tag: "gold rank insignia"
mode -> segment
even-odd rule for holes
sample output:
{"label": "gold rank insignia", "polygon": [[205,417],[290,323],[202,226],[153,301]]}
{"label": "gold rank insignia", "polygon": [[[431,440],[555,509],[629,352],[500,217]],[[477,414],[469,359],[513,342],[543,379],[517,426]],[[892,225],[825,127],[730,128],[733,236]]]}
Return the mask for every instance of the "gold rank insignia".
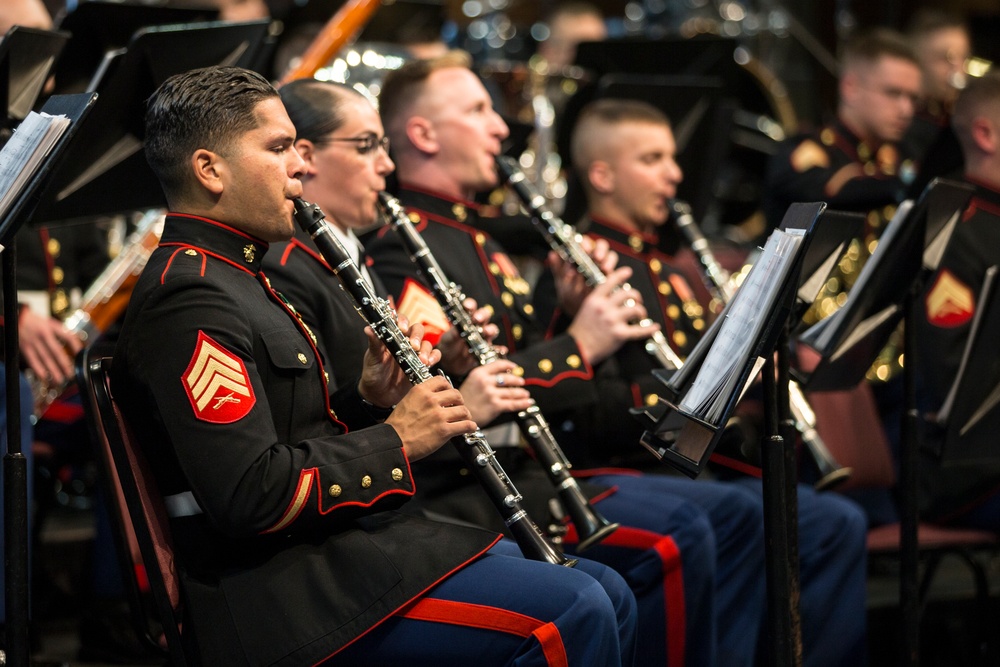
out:
{"label": "gold rank insignia", "polygon": [[836,137],[835,133],[830,127],[822,129],[820,136],[820,139],[823,144],[827,146],[831,146],[834,144]]}
{"label": "gold rank insignia", "polygon": [[256,247],[252,244],[247,244],[243,249],[243,254],[246,262],[251,263],[255,260]]}
{"label": "gold rank insignia", "polygon": [[425,326],[425,337],[431,344],[436,344],[442,334],[450,328],[450,323],[437,301],[427,288],[420,283],[411,279],[407,279],[400,296],[397,312],[407,318],[411,324],[420,323]]}
{"label": "gold rank insignia", "polygon": [[933,325],[944,328],[953,328],[963,325],[971,319],[975,311],[975,303],[972,290],[960,280],[947,270],[942,270],[925,298],[925,304],[928,322]]}
{"label": "gold rank insignia", "polygon": [[[830,163],[829,157],[826,151],[818,144],[811,140],[805,140],[792,153],[790,157],[791,165],[795,171],[801,173],[813,168],[825,168],[829,167]],[[829,131],[832,136],[832,131],[824,130],[824,134]]]}
{"label": "gold rank insignia", "polygon": [[465,206],[456,202],[452,207],[451,211],[455,219],[459,222],[464,222],[467,218],[467,211]]}

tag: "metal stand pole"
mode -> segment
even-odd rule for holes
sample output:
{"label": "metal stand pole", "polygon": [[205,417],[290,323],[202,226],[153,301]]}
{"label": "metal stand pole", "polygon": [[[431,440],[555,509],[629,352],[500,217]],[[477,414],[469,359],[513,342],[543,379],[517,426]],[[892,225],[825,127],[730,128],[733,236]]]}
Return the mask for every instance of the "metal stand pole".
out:
{"label": "metal stand pole", "polygon": [[904,302],[903,309],[905,362],[903,372],[904,394],[904,410],[901,428],[900,475],[899,485],[900,501],[900,594],[903,658],[901,664],[916,667],[919,663],[919,641],[920,601],[918,577],[918,498],[919,416],[916,402],[915,363],[916,340],[914,324],[912,320],[913,306],[922,286],[922,281],[917,281]]}

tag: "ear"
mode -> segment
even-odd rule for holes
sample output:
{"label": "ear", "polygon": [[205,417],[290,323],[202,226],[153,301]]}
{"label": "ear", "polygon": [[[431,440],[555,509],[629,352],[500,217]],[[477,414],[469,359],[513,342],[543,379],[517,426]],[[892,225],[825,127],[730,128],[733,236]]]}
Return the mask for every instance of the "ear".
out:
{"label": "ear", "polygon": [[601,160],[594,160],[587,169],[587,177],[591,186],[598,194],[605,195],[611,194],[615,188],[615,173],[608,162]]}
{"label": "ear", "polygon": [[317,148],[315,144],[309,140],[305,139],[298,139],[293,145],[305,163],[305,167],[303,173],[305,175],[315,175],[316,172],[315,159]]}
{"label": "ear", "polygon": [[423,153],[433,155],[439,153],[440,147],[433,124],[430,120],[421,116],[412,116],[407,120],[405,128],[407,137],[411,144],[418,150]]}
{"label": "ear", "polygon": [[843,74],[838,85],[840,99],[852,105],[856,97],[860,82],[857,72],[850,70]]}
{"label": "ear", "polygon": [[216,196],[221,195],[224,189],[224,178],[228,172],[223,158],[219,155],[206,149],[198,149],[192,155],[190,161],[196,180],[207,191]]}
{"label": "ear", "polygon": [[999,129],[989,118],[982,116],[977,116],[972,119],[970,126],[970,134],[977,147],[984,153],[995,156],[1000,148],[1000,135],[997,134]]}

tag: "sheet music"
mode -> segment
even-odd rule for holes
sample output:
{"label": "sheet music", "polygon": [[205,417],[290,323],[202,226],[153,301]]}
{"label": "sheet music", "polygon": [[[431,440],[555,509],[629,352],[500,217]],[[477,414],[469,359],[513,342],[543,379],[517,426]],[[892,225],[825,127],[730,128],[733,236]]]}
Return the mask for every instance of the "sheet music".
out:
{"label": "sheet music", "polygon": [[19,125],[10,139],[0,152],[0,212],[0,219],[4,218],[23,191],[27,184],[37,172],[47,155],[71,122],[67,117],[31,112]]}
{"label": "sheet music", "polygon": [[759,338],[778,293],[804,237],[804,230],[776,230],[770,236],[762,253],[734,298],[725,321],[694,382],[679,406],[683,410],[699,417],[712,424],[718,424],[728,400],[741,380],[741,372]]}

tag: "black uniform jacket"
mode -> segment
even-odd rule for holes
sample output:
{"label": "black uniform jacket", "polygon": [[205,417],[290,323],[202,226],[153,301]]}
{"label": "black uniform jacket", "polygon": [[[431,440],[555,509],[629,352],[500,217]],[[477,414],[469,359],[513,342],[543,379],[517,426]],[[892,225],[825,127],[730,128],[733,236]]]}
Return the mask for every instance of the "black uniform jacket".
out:
{"label": "black uniform jacket", "polygon": [[[934,414],[940,407],[955,379],[978,304],[986,270],[991,266],[1000,265],[1000,191],[974,181],[976,190],[954,231],[938,269],[928,282],[923,298],[919,303],[917,363],[922,407]],[[944,520],[1000,488],[1000,456],[996,464],[979,460],[940,463],[931,453],[921,466],[922,503],[925,516],[932,519]],[[996,440],[995,422],[987,418],[966,434],[965,438]],[[931,450],[939,450],[944,433],[930,426],[925,439]],[[995,341],[999,331],[981,333]]]}
{"label": "black uniform jacket", "polygon": [[184,638],[196,642],[205,665],[272,664],[309,665],[329,656],[493,545],[495,535],[386,512],[404,503],[414,491],[408,462],[393,428],[376,424],[352,385],[333,391],[307,330],[259,270],[268,244],[223,224],[176,213],[168,217],[162,237],[135,289],[114,358],[114,391],[155,471],[160,492],[167,498],[185,602]]}
{"label": "black uniform jacket", "polygon": [[[592,404],[598,397],[592,381],[593,368],[568,333],[544,340],[544,327],[535,316],[529,286],[503,248],[489,236],[472,225],[478,210],[475,204],[451,199],[432,193],[404,187],[399,196],[447,277],[461,286],[465,294],[493,310],[493,320],[501,328],[495,344],[507,346],[510,359],[518,364],[528,387],[541,410],[546,414],[578,405]],[[397,300],[398,309],[412,321],[441,322],[444,316],[430,292],[423,285],[405,249],[392,231],[387,229],[367,246],[376,271]]]}
{"label": "black uniform jacket", "polygon": [[[659,363],[643,349],[641,343],[626,345],[598,367],[595,380],[602,400],[593,408],[552,415],[552,421],[560,426],[560,438],[575,460],[580,459],[590,465],[646,465],[652,462],[647,451],[637,444],[644,428],[629,413],[629,408],[655,404],[665,388],[652,376],[652,370],[660,368]],[[637,233],[609,220],[592,218],[584,223],[589,236],[606,239],[619,258],[619,266],[627,266],[633,270],[628,283],[640,292],[649,317],[658,324],[673,348],[682,358],[689,353],[706,327],[706,313],[684,275],[672,267],[674,259],[660,251],[658,235]],[[539,315],[550,322],[550,332],[557,332],[568,323],[557,307],[555,289],[551,272],[540,277],[535,299]]]}
{"label": "black uniform jacket", "polygon": [[907,187],[916,176],[916,163],[903,146],[891,143],[874,146],[862,141],[840,122],[833,122],[816,132],[798,136],[783,143],[769,162],[766,183],[764,209],[771,228],[777,227],[791,203],[825,201],[832,209],[872,213],[867,225],[869,234],[876,238],[881,234],[880,228],[893,216],[896,204],[904,198]]}

